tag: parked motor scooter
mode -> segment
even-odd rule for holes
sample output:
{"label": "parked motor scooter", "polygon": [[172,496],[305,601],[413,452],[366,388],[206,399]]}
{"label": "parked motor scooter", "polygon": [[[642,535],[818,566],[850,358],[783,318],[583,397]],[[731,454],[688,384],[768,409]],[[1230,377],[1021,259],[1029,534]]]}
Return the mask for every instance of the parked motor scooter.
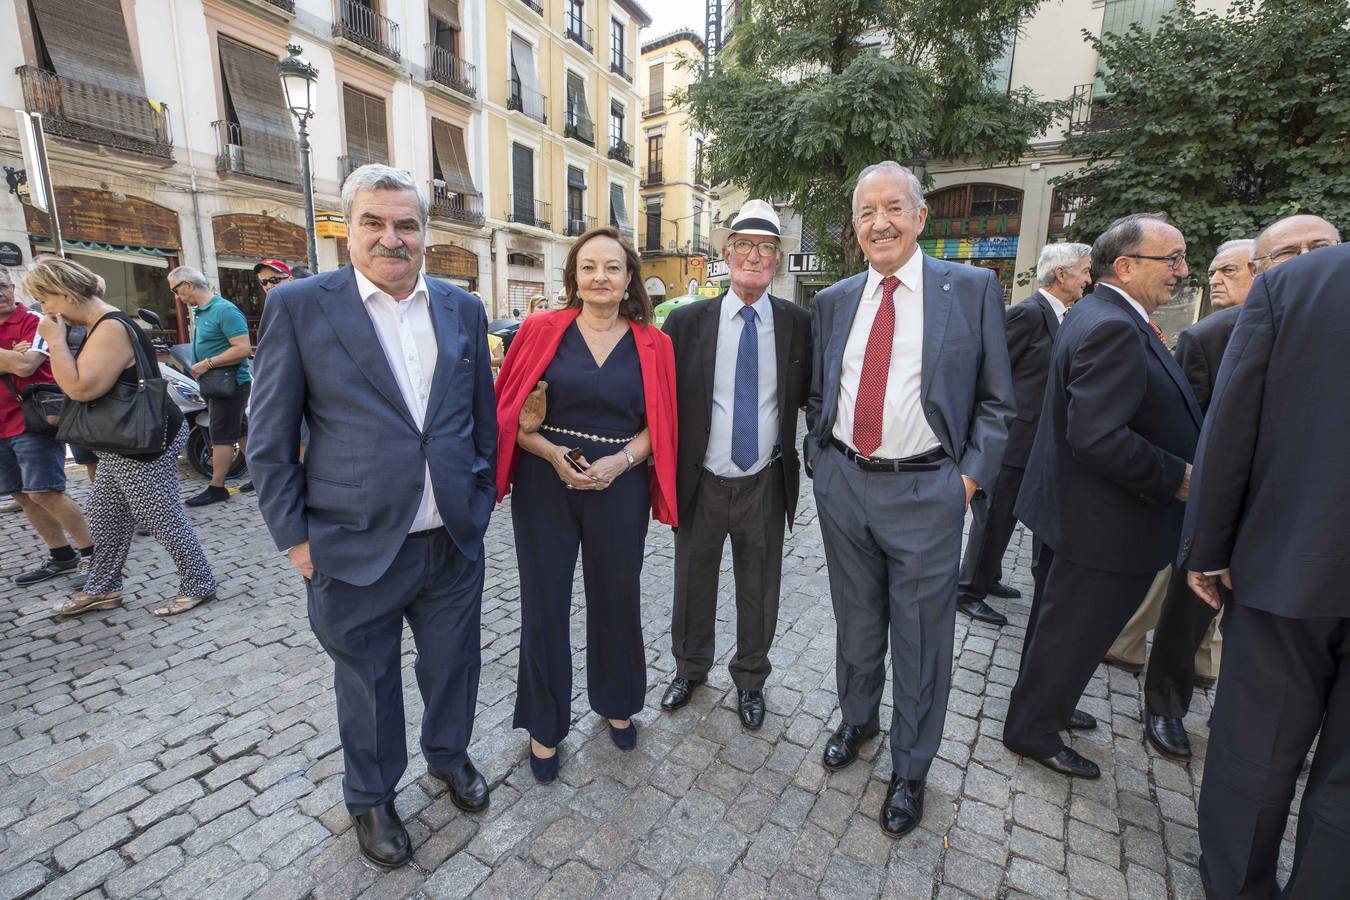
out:
{"label": "parked motor scooter", "polygon": [[[169,363],[159,362],[160,373],[167,383],[169,396],[180,409],[189,427],[189,434],[184,453],[189,464],[198,474],[210,479],[213,470],[212,447],[209,431],[209,415],[206,402],[201,396],[199,386],[191,374],[191,344],[178,344],[168,349]],[[162,328],[161,319],[153,311],[141,308],[136,315],[154,328]],[[241,473],[246,465],[245,457],[236,450],[228,475],[232,477]]]}

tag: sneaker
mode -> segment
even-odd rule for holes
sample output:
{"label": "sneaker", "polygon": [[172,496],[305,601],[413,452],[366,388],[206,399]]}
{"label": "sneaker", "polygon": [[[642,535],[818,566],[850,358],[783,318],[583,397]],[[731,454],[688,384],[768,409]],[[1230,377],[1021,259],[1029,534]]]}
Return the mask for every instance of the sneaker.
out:
{"label": "sneaker", "polygon": [[10,501],[0,502],[0,513],[15,513],[20,511],[21,509],[17,501],[9,500]]}
{"label": "sneaker", "polygon": [[226,488],[210,485],[197,495],[185,501],[184,505],[188,507],[199,507],[230,500],[230,495]]}
{"label": "sneaker", "polygon": [[242,493],[250,493],[255,491],[254,483],[250,480],[239,486],[238,490]]}
{"label": "sneaker", "polygon": [[20,574],[14,577],[14,582],[18,585],[23,586],[35,584],[64,574],[72,574],[78,572],[79,559],[59,560],[54,559],[49,556],[38,568]]}
{"label": "sneaker", "polygon": [[82,578],[87,578],[92,561],[92,555],[88,556],[81,555],[76,569],[76,574]]}

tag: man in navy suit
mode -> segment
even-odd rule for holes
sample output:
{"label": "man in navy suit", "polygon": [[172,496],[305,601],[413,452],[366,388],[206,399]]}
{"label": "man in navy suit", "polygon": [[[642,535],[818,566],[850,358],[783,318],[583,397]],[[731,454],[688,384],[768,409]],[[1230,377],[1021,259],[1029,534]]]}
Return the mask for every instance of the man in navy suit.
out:
{"label": "man in navy suit", "polygon": [[1265,898],[1281,895],[1275,881],[1281,842],[1302,763],[1315,737],[1318,743],[1300,807],[1291,874],[1284,898],[1350,897],[1350,866],[1346,859],[1350,822],[1350,527],[1350,480],[1345,473],[1350,436],[1350,331],[1346,325],[1346,285],[1350,283],[1350,246],[1315,249],[1257,278],[1231,336],[1201,436],[1177,565],[1189,571],[1190,584],[1213,608],[1220,606],[1219,580],[1228,588],[1224,626],[1226,662],[1220,674],[1199,804],[1200,872],[1208,897]]}
{"label": "man in navy suit", "polygon": [[813,479],[837,626],[837,680],[842,719],[824,751],[824,766],[837,770],[855,761],[861,742],[878,733],[888,637],[891,646],[893,711],[890,734],[892,776],[879,819],[885,833],[903,836],[922,818],[924,781],[941,740],[950,683],[957,577],[964,514],[973,497],[997,478],[1014,404],[1005,337],[1002,289],[991,271],[926,258],[916,244],[928,215],[921,184],[908,169],[889,161],[862,170],[853,197],[853,225],[870,268],[819,292],[812,304],[813,361],[805,455]]}
{"label": "man in navy suit", "polygon": [[[467,756],[479,680],[481,596],[484,576],[483,538],[495,497],[496,419],[484,310],[470,294],[422,275],[428,204],[419,186],[404,171],[370,164],[350,174],[341,192],[352,263],[336,271],[280,286],[269,295],[261,325],[249,460],[263,517],[277,545],[306,580],[311,627],[334,663],[338,718],[345,763],[344,798],[354,819],[360,851],[374,864],[391,869],[411,859],[411,844],[394,806],[395,790],[407,764],[400,644],[406,617],[419,651],[414,669],[424,704],[421,743],[429,774],[447,783],[451,800],[469,813],[487,809],[488,787]],[[310,427],[310,442],[302,463],[298,454],[302,417]]]}
{"label": "man in navy suit", "polygon": [[1064,743],[1059,731],[1070,727],[1075,705],[1095,669],[1159,572],[1175,554],[1201,415],[1187,380],[1148,317],[1171,297],[1187,274],[1185,237],[1159,214],[1136,214],[1117,220],[1093,243],[1092,272],[1098,289],[1077,304],[1056,338],[1040,421],[1015,511],[1043,542],[1039,588],[1024,640],[1019,676],[1011,695],[1002,741],[1008,748],[1062,774],[1099,778],[1099,766]]}
{"label": "man in navy suit", "polygon": [[1037,292],[1006,310],[1005,326],[1017,413],[1009,425],[1007,446],[995,485],[990,491],[987,516],[977,505],[960,571],[957,610],[974,619],[999,626],[1007,624],[1007,618],[988,604],[984,597],[1017,598],[1021,593],[1000,583],[1002,560],[1016,523],[1014,509],[1041,410],[1053,341],[1068,308],[1081,299],[1090,282],[1090,246],[1076,243],[1057,243],[1044,246],[1037,262]]}

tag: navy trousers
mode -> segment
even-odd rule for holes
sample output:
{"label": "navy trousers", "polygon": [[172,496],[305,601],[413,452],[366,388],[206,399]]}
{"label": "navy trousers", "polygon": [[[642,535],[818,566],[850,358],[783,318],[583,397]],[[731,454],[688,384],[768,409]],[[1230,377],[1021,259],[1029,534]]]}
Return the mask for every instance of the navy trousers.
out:
{"label": "navy trousers", "polygon": [[461,554],[444,528],[408,538],[383,576],[370,586],[356,586],[316,572],[308,585],[308,609],[312,630],[334,663],[336,704],[345,765],[344,800],[353,816],[393,799],[407,763],[401,654],[404,618],[410,625],[417,650],[414,671],[424,705],[421,734],[421,750],[430,769],[452,772],[467,762],[480,674],[480,618],[484,571],[483,555],[473,562]]}

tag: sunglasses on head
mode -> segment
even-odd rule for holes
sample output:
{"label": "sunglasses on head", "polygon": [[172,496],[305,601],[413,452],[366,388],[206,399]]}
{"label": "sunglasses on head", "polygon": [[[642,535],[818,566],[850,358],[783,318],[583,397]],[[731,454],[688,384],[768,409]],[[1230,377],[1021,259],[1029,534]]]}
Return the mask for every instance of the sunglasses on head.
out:
{"label": "sunglasses on head", "polygon": [[258,279],[258,284],[266,286],[274,286],[288,279],[288,276],[282,275],[271,277]]}

